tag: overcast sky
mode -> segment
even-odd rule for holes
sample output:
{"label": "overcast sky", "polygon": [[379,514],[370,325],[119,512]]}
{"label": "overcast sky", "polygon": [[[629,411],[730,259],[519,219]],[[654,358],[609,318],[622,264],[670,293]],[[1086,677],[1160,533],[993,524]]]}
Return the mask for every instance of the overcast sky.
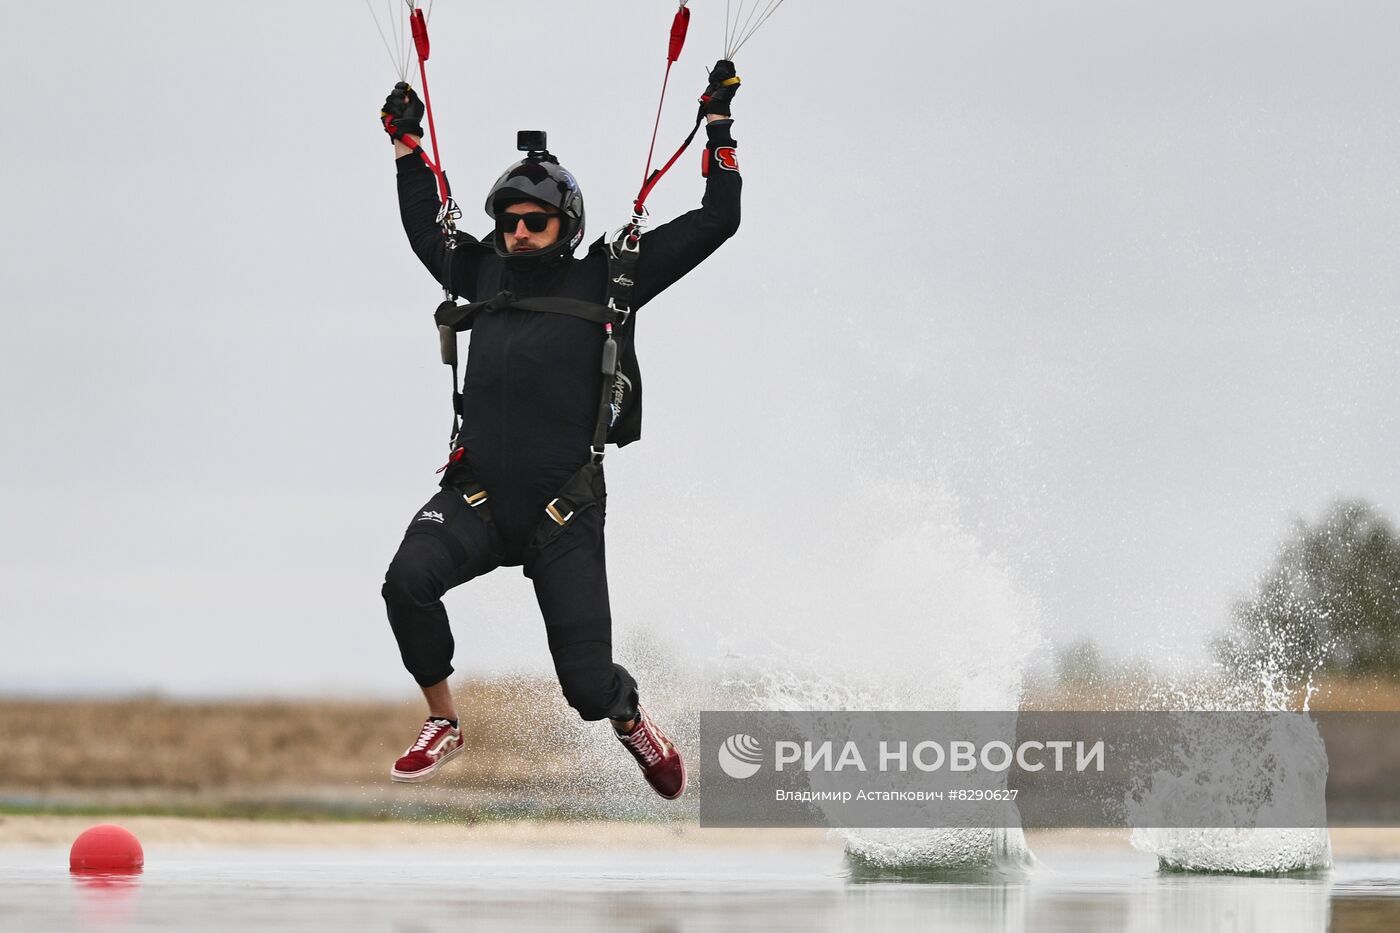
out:
{"label": "overcast sky", "polygon": [[[609,560],[619,637],[656,637],[699,659],[770,625],[773,637],[861,634],[895,654],[908,629],[956,639],[989,626],[1021,644],[1094,636],[1112,651],[1170,662],[1193,657],[1268,562],[1294,515],[1316,516],[1337,495],[1365,497],[1400,518],[1400,274],[1400,88],[1394,54],[1400,8],[1392,3],[961,3],[789,1],[740,55],[735,129],[745,181],[743,228],[720,252],[641,314],[638,342],[649,396],[643,442],[609,457]],[[0,223],[5,429],[0,438],[0,692],[157,690],[177,694],[409,692],[377,590],[404,525],[433,490],[451,416],[430,313],[440,297],[399,230],[390,149],[375,116],[396,76],[363,3],[185,4],[87,2],[10,4],[0,46],[8,98]],[[621,223],[643,169],[673,3],[450,2],[434,11],[430,74],[445,160],[472,231],[484,230],[484,190],[512,159],[514,129],[547,128],[552,148],[582,182],[593,236]],[[508,568],[451,596],[461,670],[550,670],[529,584]],[[690,42],[674,73],[659,149],[679,142],[723,37],[724,3],[695,0]],[[698,204],[697,153],[686,155],[650,201],[658,219]]]}

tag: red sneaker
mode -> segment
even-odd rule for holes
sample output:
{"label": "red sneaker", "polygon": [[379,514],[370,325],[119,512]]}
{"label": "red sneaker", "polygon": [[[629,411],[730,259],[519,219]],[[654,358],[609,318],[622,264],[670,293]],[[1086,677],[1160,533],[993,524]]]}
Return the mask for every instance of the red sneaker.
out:
{"label": "red sneaker", "polygon": [[677,799],[683,792],[686,785],[686,770],[680,752],[650,718],[639,705],[636,726],[630,734],[617,733],[618,739],[637,760],[647,781],[656,792],[666,799]]}
{"label": "red sneaker", "polygon": [[412,783],[426,781],[432,778],[440,767],[460,752],[463,748],[460,730],[442,719],[427,719],[416,740],[395,763],[391,771],[391,779],[396,782]]}

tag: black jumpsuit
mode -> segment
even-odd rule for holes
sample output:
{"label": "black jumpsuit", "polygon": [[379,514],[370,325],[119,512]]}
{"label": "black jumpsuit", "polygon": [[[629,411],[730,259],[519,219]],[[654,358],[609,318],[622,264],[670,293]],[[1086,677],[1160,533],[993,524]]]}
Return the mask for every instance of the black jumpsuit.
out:
{"label": "black jumpsuit", "polygon": [[[435,684],[451,674],[454,643],[442,596],[449,589],[500,566],[522,565],[535,590],[562,693],[584,720],[630,717],[636,710],[636,682],[613,660],[604,546],[604,504],[582,511],[544,548],[530,546],[548,504],[588,458],[601,387],[599,365],[604,337],[600,325],[566,315],[513,308],[475,316],[465,371],[458,447],[463,447],[475,478],[488,491],[491,522],[484,522],[455,489],[444,488],[416,513],[389,567],[382,592],[404,664],[422,687]],[[440,283],[450,266],[450,290],[461,299],[482,300],[509,289],[517,298],[562,297],[605,303],[608,266],[604,250],[594,248],[583,259],[505,260],[491,246],[459,233],[457,249],[448,251],[436,219],[439,207],[434,177],[416,154],[397,160],[399,200],[404,227],[414,251]],[[644,234],[631,298],[634,311],[693,269],[737,230],[741,185],[728,120],[708,124],[707,177],[702,206]],[[635,319],[618,339],[631,340]]]}

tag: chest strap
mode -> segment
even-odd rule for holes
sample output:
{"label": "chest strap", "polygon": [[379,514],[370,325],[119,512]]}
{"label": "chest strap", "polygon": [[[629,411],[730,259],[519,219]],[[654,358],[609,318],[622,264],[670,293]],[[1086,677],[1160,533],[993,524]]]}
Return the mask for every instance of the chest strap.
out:
{"label": "chest strap", "polygon": [[451,367],[453,391],[453,418],[450,444],[454,444],[460,431],[460,412],[463,399],[458,368],[458,332],[471,329],[477,314],[510,309],[567,315],[601,325],[604,329],[605,337],[600,364],[601,386],[597,418],[591,444],[590,462],[602,463],[608,433],[619,410],[626,381],[618,371],[618,348],[613,329],[624,325],[630,316],[640,238],[633,236],[609,247],[607,305],[566,297],[517,298],[509,291],[503,291],[489,299],[464,305],[448,300],[439,305],[434,315],[438,330],[442,362]]}

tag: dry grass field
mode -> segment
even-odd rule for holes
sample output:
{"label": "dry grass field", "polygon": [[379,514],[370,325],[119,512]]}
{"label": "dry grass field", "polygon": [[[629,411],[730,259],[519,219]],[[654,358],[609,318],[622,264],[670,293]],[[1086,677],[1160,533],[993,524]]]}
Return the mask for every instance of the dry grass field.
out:
{"label": "dry grass field", "polygon": [[[11,812],[101,809],[133,812],[366,817],[392,815],[383,799],[390,763],[410,744],[423,715],[421,702],[348,702],[260,701],[182,702],[157,698],[62,701],[0,698],[0,808]],[[467,749],[433,784],[434,794],[413,799],[468,806],[503,792],[558,785],[573,765],[573,756],[545,754],[540,743],[523,742],[505,726],[528,711],[535,721],[556,719],[550,734],[567,736],[577,723],[552,684],[524,681],[469,683],[457,693]],[[470,788],[470,800],[446,792]]]}
{"label": "dry grass field", "polygon": [[[165,813],[225,816],[384,818],[423,814],[423,806],[489,819],[559,815],[570,803],[561,789],[580,784],[587,757],[568,753],[570,737],[597,740],[564,704],[552,682],[492,681],[467,684],[458,691],[467,749],[434,783],[407,792],[388,783],[386,769],[412,738],[422,715],[420,702],[326,702],[268,701],[195,703],[153,698],[72,701],[0,698],[0,811]],[[1024,709],[1130,709],[1143,689],[1121,682],[1089,689],[1043,688],[1027,691]],[[1311,700],[1314,709],[1400,710],[1400,683],[1337,682],[1323,685]],[[547,726],[532,744],[507,726],[526,714]],[[521,813],[525,800],[539,809]]]}

